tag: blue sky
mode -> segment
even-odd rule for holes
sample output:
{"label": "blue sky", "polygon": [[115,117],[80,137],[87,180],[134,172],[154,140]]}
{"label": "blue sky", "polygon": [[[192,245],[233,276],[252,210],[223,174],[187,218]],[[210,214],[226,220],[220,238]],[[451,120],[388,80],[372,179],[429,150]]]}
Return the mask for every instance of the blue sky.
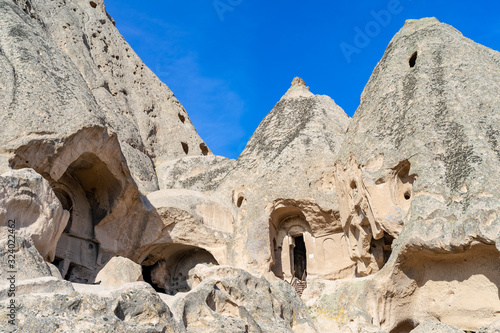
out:
{"label": "blue sky", "polygon": [[[496,50],[500,50],[500,3],[493,1],[453,1],[427,0],[351,1],[313,0],[308,2],[295,0],[281,1],[241,0],[173,0],[153,1],[105,0],[107,11],[115,19],[117,28],[149,68],[168,85],[186,109],[199,134],[215,154],[233,158],[237,158],[260,122],[286,91],[295,75],[302,77],[313,93],[329,95],[351,117],[358,106],[361,93],[370,76],[391,38],[403,25],[406,19],[434,16],[460,30],[466,37]],[[370,33],[363,45],[355,38],[358,30]],[[350,53],[350,46],[358,50]]]}

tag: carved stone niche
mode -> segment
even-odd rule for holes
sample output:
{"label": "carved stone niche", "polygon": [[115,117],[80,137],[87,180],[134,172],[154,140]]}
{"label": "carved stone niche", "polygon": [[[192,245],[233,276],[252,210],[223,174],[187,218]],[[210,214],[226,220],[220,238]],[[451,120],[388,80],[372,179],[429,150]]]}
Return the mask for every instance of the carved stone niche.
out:
{"label": "carved stone niche", "polygon": [[410,175],[410,163],[406,159],[392,168],[383,170],[382,175],[376,179],[372,179],[367,167],[358,165],[352,156],[345,166],[336,165],[336,186],[340,209],[340,215],[343,229],[349,245],[349,253],[352,260],[356,262],[356,275],[365,276],[378,272],[388,260],[392,251],[392,243],[399,235],[402,229],[410,207],[413,195],[412,190],[416,175]]}
{"label": "carved stone niche", "polygon": [[332,279],[344,278],[352,275],[354,263],[349,258],[346,240],[341,230],[336,229],[323,233],[317,228],[312,227],[310,222],[324,224],[319,219],[320,214],[313,217],[305,214],[300,208],[291,206],[282,206],[271,212],[270,225],[270,236],[272,260],[271,271],[279,278],[290,281],[294,278],[312,280],[316,278],[327,279]]}

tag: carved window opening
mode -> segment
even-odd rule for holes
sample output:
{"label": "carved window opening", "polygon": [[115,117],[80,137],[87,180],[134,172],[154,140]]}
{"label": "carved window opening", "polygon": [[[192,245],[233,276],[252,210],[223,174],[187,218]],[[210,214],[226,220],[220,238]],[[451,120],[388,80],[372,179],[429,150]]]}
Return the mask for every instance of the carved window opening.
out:
{"label": "carved window opening", "polygon": [[405,200],[410,200],[411,196],[411,192],[410,191],[406,191],[408,192],[405,192],[404,196]]}

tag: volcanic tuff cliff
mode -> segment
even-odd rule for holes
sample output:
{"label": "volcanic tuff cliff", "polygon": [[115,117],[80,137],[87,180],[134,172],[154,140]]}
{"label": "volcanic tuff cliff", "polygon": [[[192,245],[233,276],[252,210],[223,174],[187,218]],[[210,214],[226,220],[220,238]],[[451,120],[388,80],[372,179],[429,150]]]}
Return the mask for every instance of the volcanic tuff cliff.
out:
{"label": "volcanic tuff cliff", "polygon": [[[0,50],[0,77],[3,87],[0,91],[0,108],[8,111],[1,114],[0,144],[4,168],[13,153],[29,143],[40,142],[41,149],[55,150],[59,141],[85,128],[99,125],[110,129],[117,134],[120,146],[132,175],[139,188],[147,192],[159,189],[154,167],[167,161],[184,156],[198,156],[210,154],[210,150],[198,135],[183,107],[167,86],[163,83],[148,69],[118,32],[111,17],[106,13],[103,1],[17,1],[1,0],[0,5]],[[26,160],[15,167],[35,167],[26,155]],[[170,133],[176,133],[176,139],[172,140]]]}
{"label": "volcanic tuff cliff", "polygon": [[[434,19],[409,20],[393,38],[362,93],[360,106],[351,120],[330,97],[314,95],[300,77],[293,80],[290,88],[262,121],[237,161],[215,156],[196,134],[187,114],[170,90],[149,71],[119,34],[101,1],[0,1],[0,105],[2,109],[0,135],[0,265],[7,268],[9,252],[17,257],[16,297],[9,296],[10,284],[0,284],[1,331],[48,332],[58,331],[211,332],[225,331],[258,332],[419,332],[496,331],[500,326],[500,219],[500,176],[500,54],[463,37],[457,30]],[[9,248],[8,234],[15,223],[16,246]],[[14,311],[15,325],[8,324],[12,299],[19,305]]]}

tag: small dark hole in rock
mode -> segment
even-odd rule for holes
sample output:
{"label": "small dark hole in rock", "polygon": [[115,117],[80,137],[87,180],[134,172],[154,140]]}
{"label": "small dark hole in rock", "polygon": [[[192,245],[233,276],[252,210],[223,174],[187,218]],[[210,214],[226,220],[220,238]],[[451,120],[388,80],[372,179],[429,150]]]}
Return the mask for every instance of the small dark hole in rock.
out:
{"label": "small dark hole in rock", "polygon": [[416,63],[417,57],[417,52],[414,52],[411,57],[410,56],[409,63],[410,67],[414,67]]}
{"label": "small dark hole in rock", "polygon": [[[185,117],[181,114],[179,112],[178,116],[182,123],[186,122],[185,121]],[[135,75],[135,72],[134,73]]]}
{"label": "small dark hole in rock", "polygon": [[96,8],[97,6],[97,5],[94,1],[90,1],[89,3],[92,8]]}
{"label": "small dark hole in rock", "polygon": [[208,149],[207,145],[204,143],[202,143],[199,145],[202,152],[202,154],[206,156],[207,155],[209,150]]}
{"label": "small dark hole in rock", "polygon": [[237,201],[237,206],[238,208],[241,207],[242,203],[244,199],[244,197],[242,196],[240,196]]}
{"label": "small dark hole in rock", "polygon": [[187,153],[188,155],[189,149],[188,144],[184,142],[181,142],[182,147],[186,155]]}
{"label": "small dark hole in rock", "polygon": [[411,197],[411,193],[409,192],[405,192],[404,196],[405,200],[409,200]]}

